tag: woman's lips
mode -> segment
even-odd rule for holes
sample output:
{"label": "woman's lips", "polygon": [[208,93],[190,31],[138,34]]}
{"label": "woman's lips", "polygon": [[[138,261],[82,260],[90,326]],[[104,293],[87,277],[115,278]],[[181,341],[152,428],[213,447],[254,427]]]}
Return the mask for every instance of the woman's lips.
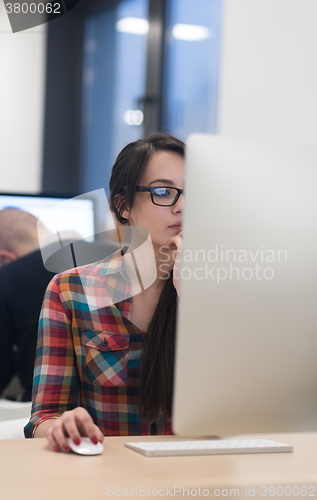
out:
{"label": "woman's lips", "polygon": [[182,228],[182,227],[181,223],[175,223],[174,225],[168,226],[169,228],[174,229],[181,230]]}

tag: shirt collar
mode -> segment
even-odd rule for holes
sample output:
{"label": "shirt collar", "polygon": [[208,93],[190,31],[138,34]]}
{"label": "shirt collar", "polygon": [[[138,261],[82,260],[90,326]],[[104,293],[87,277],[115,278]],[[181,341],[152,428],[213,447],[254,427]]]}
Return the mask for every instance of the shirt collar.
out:
{"label": "shirt collar", "polygon": [[100,265],[100,276],[104,276],[117,273],[120,273],[123,278],[126,282],[130,283],[128,276],[124,268],[124,263],[123,256],[129,248],[127,247],[123,247],[115,251],[112,255],[101,261],[96,265]]}

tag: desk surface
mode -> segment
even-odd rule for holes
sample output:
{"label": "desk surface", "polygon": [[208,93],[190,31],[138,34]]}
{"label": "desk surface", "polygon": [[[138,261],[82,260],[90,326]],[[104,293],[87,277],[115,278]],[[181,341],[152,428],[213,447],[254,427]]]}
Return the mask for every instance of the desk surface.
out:
{"label": "desk surface", "polygon": [[[176,457],[145,457],[123,446],[126,441],[180,440],[176,436],[126,437],[109,437],[104,440],[105,449],[102,455],[89,457],[50,451],[45,439],[12,440],[0,440],[0,500],[105,500],[109,498],[200,497],[237,498],[244,499],[248,498],[289,499],[308,497],[317,499],[317,433],[240,436],[242,437],[262,437],[294,445],[294,453],[286,453],[212,456]],[[269,493],[268,486],[272,486]]]}

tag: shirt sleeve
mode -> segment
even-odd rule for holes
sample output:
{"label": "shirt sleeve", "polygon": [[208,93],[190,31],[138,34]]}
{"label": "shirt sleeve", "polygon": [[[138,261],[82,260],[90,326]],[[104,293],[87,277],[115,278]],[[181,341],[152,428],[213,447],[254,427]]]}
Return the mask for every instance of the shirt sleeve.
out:
{"label": "shirt sleeve", "polygon": [[60,291],[60,275],[56,275],[50,283],[46,291],[40,316],[38,337],[35,362],[33,385],[32,407],[31,418],[24,431],[26,437],[33,437],[36,427],[45,420],[59,417],[65,411],[78,407],[79,380],[76,366],[73,339],[71,329],[71,311],[63,300]]}

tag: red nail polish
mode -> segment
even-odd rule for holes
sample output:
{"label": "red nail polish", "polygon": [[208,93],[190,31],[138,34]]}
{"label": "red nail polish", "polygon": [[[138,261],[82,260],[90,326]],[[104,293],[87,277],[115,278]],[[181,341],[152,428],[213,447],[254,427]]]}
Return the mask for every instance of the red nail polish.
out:
{"label": "red nail polish", "polygon": [[59,450],[58,446],[54,446],[54,450],[55,452],[59,452]]}
{"label": "red nail polish", "polygon": [[63,448],[65,452],[71,451],[70,450],[70,449],[68,445],[63,445]]}
{"label": "red nail polish", "polygon": [[79,438],[76,438],[74,441],[75,445],[78,445],[76,446],[80,445],[81,442]]}
{"label": "red nail polish", "polygon": [[91,438],[91,441],[94,442],[92,443],[96,445],[98,442],[98,440],[96,436],[95,436]]}

